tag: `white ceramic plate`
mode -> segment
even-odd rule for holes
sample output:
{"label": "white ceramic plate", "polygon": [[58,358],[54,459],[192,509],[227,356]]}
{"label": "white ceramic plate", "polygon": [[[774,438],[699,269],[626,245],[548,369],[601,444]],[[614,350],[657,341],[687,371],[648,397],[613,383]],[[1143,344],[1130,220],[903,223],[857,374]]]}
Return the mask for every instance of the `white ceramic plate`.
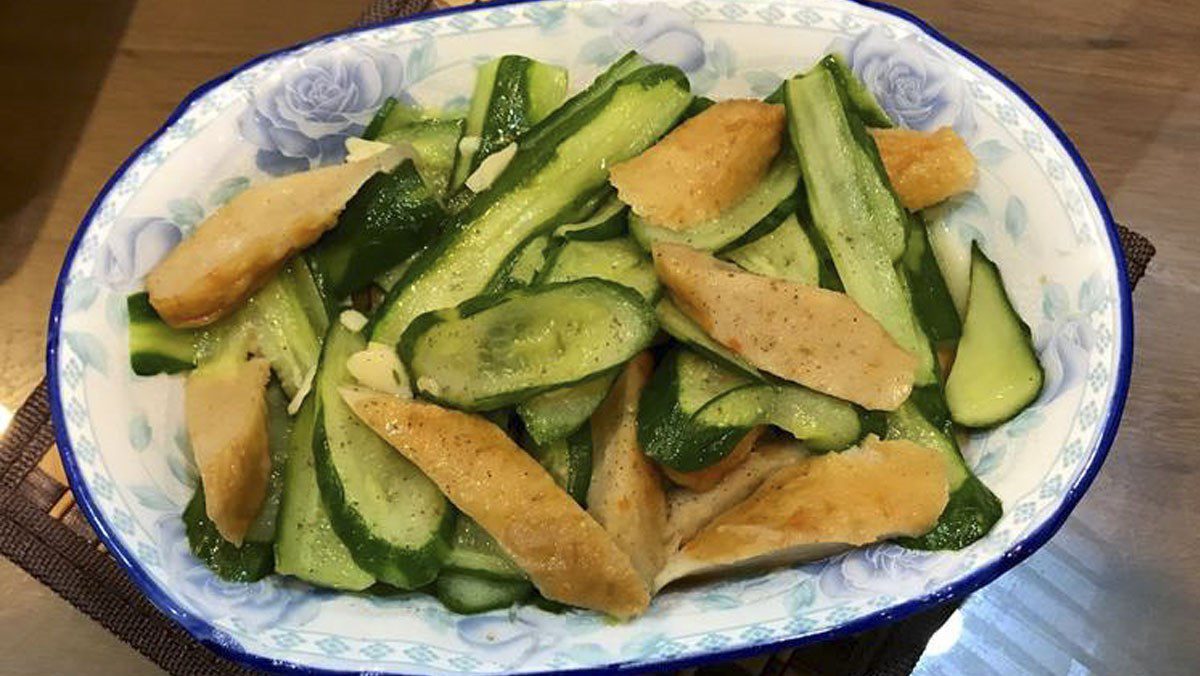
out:
{"label": "white ceramic plate", "polygon": [[[338,34],[263,57],[196,90],[107,183],[79,228],[62,268],[51,316],[47,369],[60,450],[79,504],[108,548],[156,605],[218,651],[261,668],[301,667],[332,671],[471,672],[665,668],[862,630],[980,587],[1022,559],[1051,537],[1094,477],[1114,436],[1127,385],[1132,344],[1129,293],[1113,224],[1091,175],[1060,129],[1014,84],[918,20],[896,9],[839,0],[685,1],[649,5],[585,1],[518,3],[441,14]],[[1001,428],[973,437],[964,450],[972,467],[1003,500],[1006,514],[987,537],[961,552],[923,553],[886,545],[859,550],[823,562],[666,593],[637,621],[617,626],[588,611],[554,615],[531,607],[470,617],[453,615],[426,596],[378,597],[322,592],[277,576],[252,585],[222,583],[189,554],[179,517],[195,479],[183,427],[180,379],[134,377],[127,365],[125,297],[150,267],[202,218],[244,186],[277,174],[339,160],[343,138],[359,131],[385,96],[400,91],[424,105],[464,108],[477,63],[503,53],[520,53],[568,67],[577,87],[629,48],[684,68],[699,94],[759,97],[830,49],[842,50],[896,120],[921,130],[952,123],[982,162],[982,179],[975,194],[956,201],[934,228],[943,253],[963,252],[976,239],[1000,265],[1020,313],[1031,326],[1048,376],[1045,391],[1037,404]]]}

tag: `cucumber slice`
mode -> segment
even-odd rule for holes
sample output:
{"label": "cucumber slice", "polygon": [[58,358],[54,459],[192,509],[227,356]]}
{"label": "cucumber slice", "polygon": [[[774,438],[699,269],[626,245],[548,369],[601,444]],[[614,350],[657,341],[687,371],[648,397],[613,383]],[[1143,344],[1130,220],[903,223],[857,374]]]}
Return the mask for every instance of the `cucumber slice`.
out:
{"label": "cucumber slice", "polygon": [[303,260],[298,258],[289,261],[267,285],[248,300],[235,318],[235,322],[242,323],[254,334],[258,352],[269,361],[272,369],[288,397],[295,397],[316,367],[320,355],[322,338],[327,322],[325,311],[315,282]]}
{"label": "cucumber slice", "polygon": [[517,565],[502,549],[495,539],[474,521],[465,515],[458,514],[450,550],[444,563],[445,570],[454,571],[497,580],[526,580],[528,576]]}
{"label": "cucumber slice", "polygon": [[963,331],[954,363],[946,384],[946,398],[953,420],[962,425],[976,428],[991,427],[1011,419],[1036,400],[1042,389],[1044,373],[1033,346],[1030,330],[1013,307],[1005,291],[1002,277],[996,265],[986,257],[976,243],[972,250],[971,280]]}
{"label": "cucumber slice", "polygon": [[415,162],[418,173],[436,197],[443,198],[448,191],[458,146],[464,127],[464,120],[453,119],[422,119],[401,126],[380,136],[378,141],[395,145],[410,144],[416,154]]}
{"label": "cucumber slice", "polygon": [[640,398],[638,413],[638,439],[646,455],[667,466],[682,472],[699,470],[714,464],[728,454],[748,430],[693,425],[693,417],[706,404],[724,393],[745,385],[749,380],[743,375],[685,349],[675,349],[668,353],[649,381]]}
{"label": "cucumber slice", "polygon": [[557,484],[561,487],[581,505],[585,504],[592,474],[593,454],[592,436],[590,426],[584,425],[569,436],[543,445],[535,445],[531,453],[552,476]]}
{"label": "cucumber slice", "polygon": [[357,566],[345,544],[336,535],[322,499],[317,479],[313,450],[316,409],[315,396],[306,400],[295,419],[283,482],[284,488],[279,511],[275,555],[276,572],[292,576],[321,587],[357,591],[365,589],[375,583],[375,578]]}
{"label": "cucumber slice", "polygon": [[367,140],[376,140],[381,136],[401,127],[420,120],[424,115],[418,107],[401,103],[394,97],[388,97],[383,103],[364,130],[362,137]]}
{"label": "cucumber slice", "polygon": [[929,338],[936,343],[947,343],[957,341],[961,335],[961,324],[958,313],[928,238],[926,222],[919,214],[911,214],[908,243],[902,261],[916,314]]}
{"label": "cucumber slice", "polygon": [[545,445],[561,440],[585,424],[607,395],[619,372],[614,371],[575,384],[551,390],[530,398],[517,405],[516,410],[523,422],[526,430],[536,444]]}
{"label": "cucumber slice", "polygon": [[512,253],[504,263],[485,289],[484,294],[502,293],[511,290],[527,286],[533,282],[535,277],[544,266],[546,251],[550,242],[549,236],[536,236]]}
{"label": "cucumber slice", "polygon": [[846,97],[848,105],[867,126],[878,128],[890,128],[894,126],[890,117],[867,87],[852,71],[841,55],[833,53],[827,55],[820,61],[819,66],[825,69],[835,78]]}
{"label": "cucumber slice", "polygon": [[554,231],[554,236],[562,239],[584,241],[598,241],[611,239],[626,234],[628,223],[628,208],[614,195],[610,196],[600,205],[598,209],[585,219],[579,222],[564,224]]}
{"label": "cucumber slice", "polygon": [[277,382],[273,380],[268,386],[266,393],[268,432],[268,447],[271,469],[268,478],[267,490],[258,516],[248,529],[245,536],[245,541],[272,543],[276,538],[278,514],[283,490],[284,472],[290,452],[294,424],[287,413],[288,399]]}
{"label": "cucumber slice", "polygon": [[177,373],[195,368],[197,361],[194,330],[174,329],[165,323],[150,303],[146,291],[128,296],[127,301],[129,327],[128,331],[130,367],[136,375],[146,376]]}
{"label": "cucumber slice", "polygon": [[632,212],[629,217],[629,230],[644,249],[650,250],[654,242],[662,241],[683,243],[697,249],[718,252],[734,249],[770,233],[796,211],[795,195],[800,177],[800,170],[794,154],[784,151],[774,162],[759,184],[740,202],[714,218],[679,231],[653,225]]}
{"label": "cucumber slice", "polygon": [[259,580],[271,573],[274,565],[272,547],[269,543],[246,542],[239,547],[224,539],[207,515],[203,487],[198,484],[195,493],[182,514],[190,551],[221,579],[237,582],[251,582]]}
{"label": "cucumber slice", "polygon": [[438,233],[444,214],[433,193],[425,184],[411,160],[405,160],[390,173],[378,173],[368,179],[350,200],[338,218],[336,226],[324,235],[306,255],[329,307],[334,307],[344,298],[373,282],[374,278],[424,246]]}
{"label": "cucumber slice", "polygon": [[473,614],[510,607],[527,599],[532,592],[532,585],[526,581],[489,579],[463,573],[445,572],[436,581],[436,595],[449,610],[463,614]]}
{"label": "cucumber slice", "polygon": [[593,278],[522,289],[497,296],[484,296],[464,302],[456,308],[428,313],[411,324],[400,341],[399,351],[418,393],[431,400],[463,410],[487,410],[512,405],[539,393],[581,381],[619,366],[649,345],[658,329],[653,312],[636,292],[618,284]]}
{"label": "cucumber slice", "polygon": [[413,319],[429,310],[450,307],[480,293],[513,250],[532,237],[547,232],[563,222],[563,214],[572,215],[606,185],[607,166],[641,152],[672,126],[690,99],[686,77],[675,67],[657,65],[647,66],[613,84],[603,75],[592,87],[577,95],[528,132],[512,162],[491,188],[473,198],[468,206],[450,219],[443,235],[422,253],[391,292],[372,325],[371,340],[393,345]]}
{"label": "cucumber slice", "polygon": [[465,125],[464,137],[479,139],[477,148],[461,149],[455,165],[452,184],[454,188],[461,187],[483,159],[515,141],[518,137],[560,105],[565,97],[567,84],[567,73],[565,69],[542,63],[523,56],[507,55],[493,60],[480,67]]}
{"label": "cucumber slice", "polygon": [[948,502],[937,524],[929,533],[917,538],[900,538],[896,542],[909,548],[927,550],[958,550],[978,540],[988,533],[1002,515],[1002,506],[999,500],[966,466],[953,434],[938,387],[916,389],[912,398],[896,410],[886,414],[887,439],[906,439],[941,452],[947,463],[950,494]]}
{"label": "cucumber slice", "polygon": [[706,427],[749,429],[757,425],[770,424],[780,428],[805,443],[807,447],[815,451],[841,450],[857,442],[863,434],[859,412],[852,404],[799,386],[780,384],[749,384],[716,397],[695,414],[693,424]]}
{"label": "cucumber slice", "polygon": [[591,277],[608,280],[628,287],[638,292],[649,302],[653,302],[662,290],[651,259],[633,240],[626,236],[602,241],[587,241],[556,239],[545,254],[545,265],[535,279],[535,284],[547,284]]}
{"label": "cucumber slice", "polygon": [[321,493],[335,532],[347,546],[356,564],[383,582],[410,590],[435,580],[453,531],[454,511],[439,490],[424,474],[355,417],[337,390],[354,382],[346,368],[347,358],[367,346],[360,336],[334,321],[328,333],[314,389],[318,410],[314,441],[314,456]]}
{"label": "cucumber slice", "polygon": [[750,378],[760,380],[764,377],[760,371],[724,346],[715,341],[705,333],[703,329],[674,304],[669,297],[663,297],[655,307],[655,312],[663,330],[693,350],[727,367],[735,370]]}
{"label": "cucumber slice", "polygon": [[846,110],[845,95],[836,79],[827,69],[819,67],[786,83],[785,94],[791,140],[799,157],[812,221],[829,251],[846,292],[885,327],[898,344],[918,357],[916,382],[920,385],[938,383],[936,363],[929,340],[917,320],[903,275],[896,265],[906,246],[908,216],[893,193],[876,149],[858,116]]}
{"label": "cucumber slice", "polygon": [[791,214],[773,232],[727,253],[724,257],[750,272],[762,275],[810,285],[818,285],[820,278],[820,263],[816,251],[795,216]]}

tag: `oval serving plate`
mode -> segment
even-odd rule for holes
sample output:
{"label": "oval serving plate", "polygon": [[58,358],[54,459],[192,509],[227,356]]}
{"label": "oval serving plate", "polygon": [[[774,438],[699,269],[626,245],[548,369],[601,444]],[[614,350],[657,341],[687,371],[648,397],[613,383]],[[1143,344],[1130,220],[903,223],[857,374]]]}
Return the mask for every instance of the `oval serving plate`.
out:
{"label": "oval serving plate", "polygon": [[[917,19],[895,8],[836,0],[682,1],[643,5],[582,0],[491,5],[341,33],[257,59],[191,93],[160,130],[124,163],[99,194],[75,236],[60,275],[50,320],[47,370],[58,443],[77,501],[107,547],[154,604],[215,650],[256,667],[344,671],[461,673],[663,668],[712,660],[859,631],[976,589],[1028,556],[1056,531],[1097,473],[1115,433],[1127,388],[1132,342],[1129,291],[1112,220],[1092,177],[1065,135],[1031,99],[1003,76]],[[696,92],[716,97],[761,96],[832,48],[842,51],[896,119],[918,130],[953,124],[982,162],[978,191],[945,208],[934,224],[936,246],[959,256],[977,239],[1000,265],[1018,310],[1031,326],[1048,377],[1037,404],[1000,428],[973,436],[964,451],[978,474],[1004,501],[1004,517],[987,537],[961,552],[918,552],[883,544],[795,568],[693,586],[660,595],[643,618],[619,625],[587,611],[553,614],[531,607],[467,617],[451,614],[430,597],[333,594],[277,577],[253,584],[222,583],[189,554],[179,517],[194,481],[183,425],[181,380],[134,377],[127,366],[125,296],[155,262],[208,213],[247,185],[276,175],[340,160],[343,138],[358,133],[383,98],[398,91],[429,107],[465,108],[476,64],[501,53],[519,53],[569,67],[576,88],[629,48],[686,69]]]}

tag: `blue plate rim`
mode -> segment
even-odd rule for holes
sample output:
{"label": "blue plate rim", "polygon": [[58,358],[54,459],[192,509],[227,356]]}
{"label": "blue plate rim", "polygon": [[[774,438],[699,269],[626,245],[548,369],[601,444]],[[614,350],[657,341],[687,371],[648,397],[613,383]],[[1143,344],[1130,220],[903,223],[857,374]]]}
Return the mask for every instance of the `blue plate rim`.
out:
{"label": "blue plate rim", "polygon": [[[844,0],[900,18],[989,74],[1016,95],[1050,130],[1068,154],[1087,186],[1091,197],[1102,216],[1117,269],[1119,311],[1122,329],[1116,383],[1097,447],[1080,477],[1068,488],[1058,509],[1034,531],[1008,549],[998,560],[928,594],[816,633],[759,643],[755,645],[654,662],[628,662],[568,671],[572,674],[600,674],[688,668],[834,639],[878,627],[979,589],[1017,565],[1046,543],[1061,527],[1098,474],[1115,438],[1128,394],[1134,337],[1131,291],[1117,228],[1109,207],[1086,161],[1064,131],[1031,95],[1004,74],[911,12],[876,0]],[[60,456],[80,510],[101,540],[135,584],[155,607],[182,626],[191,636],[225,658],[256,669],[283,672],[327,675],[358,673],[271,659],[247,651],[216,627],[185,610],[164,594],[110,529],[100,515],[82,474],[67,434],[60,397],[57,369],[63,299],[70,268],[80,243],[99,206],[137,158],[182,117],[196,100],[241,72],[272,59],[347,35],[436,17],[503,6],[534,3],[542,0],[498,0],[486,4],[450,7],[383,22],[340,30],[260,55],[192,90],[176,107],[161,126],[134,150],[108,179],[85,214],[68,247],[56,283],[48,326],[46,368],[50,409]]]}

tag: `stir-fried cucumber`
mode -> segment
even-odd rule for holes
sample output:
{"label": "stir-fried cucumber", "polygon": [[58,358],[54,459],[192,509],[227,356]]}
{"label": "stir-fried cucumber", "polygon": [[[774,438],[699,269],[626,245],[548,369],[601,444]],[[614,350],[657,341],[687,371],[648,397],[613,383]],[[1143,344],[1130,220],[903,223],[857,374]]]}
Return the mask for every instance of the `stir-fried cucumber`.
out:
{"label": "stir-fried cucumber", "polygon": [[460,188],[471,173],[478,168],[482,160],[511,143],[561,104],[565,96],[567,83],[567,73],[564,69],[546,64],[519,55],[506,55],[488,62],[480,67],[463,134],[464,143],[460,144],[452,182],[452,188]]}
{"label": "stir-fried cucumber", "polygon": [[1007,295],[999,271],[976,244],[972,251],[971,282],[962,336],[952,370],[946,384],[946,397],[953,420],[965,426],[979,428],[997,425],[1017,415],[1037,398],[1042,389],[1044,374],[1033,346],[1030,330],[1013,307]]}
{"label": "stir-fried cucumber", "polygon": [[150,303],[146,291],[128,296],[127,301],[129,328],[128,338],[129,342],[130,366],[135,374],[142,376],[161,374],[171,374],[189,370],[196,366],[195,332],[188,329],[176,329],[169,326],[163,321]]}
{"label": "stir-fried cucumber", "polygon": [[481,293],[510,254],[529,238],[551,230],[606,186],[608,166],[641,152],[670,128],[691,99],[685,75],[675,67],[658,65],[641,68],[614,83],[602,75],[592,87],[575,96],[523,137],[516,155],[495,184],[449,220],[444,234],[420,255],[391,292],[372,323],[371,340],[393,345],[415,317],[428,311],[452,306]]}
{"label": "stir-fried cucumber", "polygon": [[594,277],[475,298],[451,309],[427,313],[411,324],[400,341],[399,351],[417,391],[426,398],[463,410],[490,410],[514,404],[543,391],[582,381],[617,367],[646,348],[658,330],[653,311],[634,290]]}

